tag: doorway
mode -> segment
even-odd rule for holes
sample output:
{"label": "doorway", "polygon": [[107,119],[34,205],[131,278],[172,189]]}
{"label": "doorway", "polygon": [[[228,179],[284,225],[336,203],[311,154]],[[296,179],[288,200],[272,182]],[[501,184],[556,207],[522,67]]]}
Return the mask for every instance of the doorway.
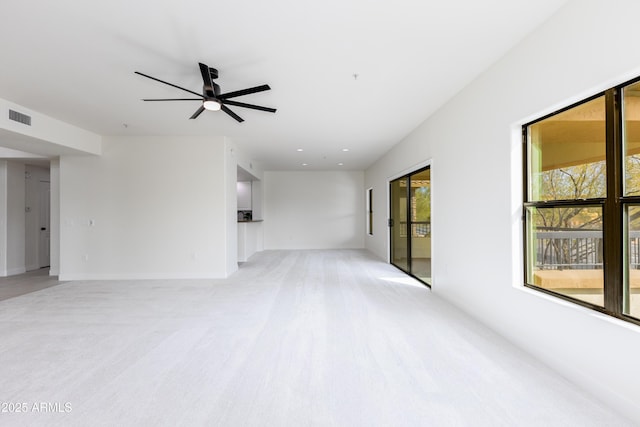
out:
{"label": "doorway", "polygon": [[24,202],[25,220],[24,228],[25,268],[27,272],[51,266],[51,192],[50,167],[41,162],[37,164],[28,164],[24,165],[25,183],[25,198]]}
{"label": "doorway", "polygon": [[390,181],[390,217],[389,221],[390,237],[390,263],[430,287],[431,283],[431,198],[430,167],[426,167]]}
{"label": "doorway", "polygon": [[40,181],[38,194],[39,198],[39,230],[38,253],[38,260],[39,268],[50,267],[50,200],[50,181]]}

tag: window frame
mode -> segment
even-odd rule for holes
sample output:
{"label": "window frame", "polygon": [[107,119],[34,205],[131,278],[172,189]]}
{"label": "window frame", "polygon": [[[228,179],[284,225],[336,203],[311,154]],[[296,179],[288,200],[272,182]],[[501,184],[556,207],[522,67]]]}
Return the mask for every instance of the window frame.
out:
{"label": "window frame", "polygon": [[368,235],[373,236],[373,188],[368,188],[367,191],[367,216],[366,220],[367,224],[367,231]]}
{"label": "window frame", "polygon": [[[625,321],[640,325],[640,319],[624,312],[625,301],[626,271],[627,258],[626,249],[628,245],[625,240],[627,236],[624,221],[628,207],[640,203],[640,195],[625,197],[624,190],[624,126],[623,110],[624,106],[623,92],[625,87],[640,82],[640,76],[572,104],[522,125],[523,196],[522,213],[523,283],[525,287],[580,305]],[[528,128],[532,125],[605,95],[605,143],[606,197],[569,200],[531,201]],[[603,208],[603,249],[604,305],[600,306],[582,300],[528,283],[529,264],[528,253],[529,240],[526,208],[591,206],[600,204]]]}

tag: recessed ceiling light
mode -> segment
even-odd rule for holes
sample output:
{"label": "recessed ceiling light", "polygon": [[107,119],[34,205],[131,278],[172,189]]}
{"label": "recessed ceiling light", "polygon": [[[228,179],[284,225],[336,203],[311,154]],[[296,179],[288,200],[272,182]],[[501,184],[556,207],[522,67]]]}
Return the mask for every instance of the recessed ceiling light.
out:
{"label": "recessed ceiling light", "polygon": [[345,164],[341,162],[337,164],[339,165],[337,166],[342,166]]}
{"label": "recessed ceiling light", "polygon": [[308,166],[308,164],[306,163],[302,163],[302,166]]}
{"label": "recessed ceiling light", "polygon": [[342,150],[343,152],[347,152],[350,150],[347,148],[343,148]]}
{"label": "recessed ceiling light", "polygon": [[300,152],[305,151],[301,148],[298,148],[296,151]]}

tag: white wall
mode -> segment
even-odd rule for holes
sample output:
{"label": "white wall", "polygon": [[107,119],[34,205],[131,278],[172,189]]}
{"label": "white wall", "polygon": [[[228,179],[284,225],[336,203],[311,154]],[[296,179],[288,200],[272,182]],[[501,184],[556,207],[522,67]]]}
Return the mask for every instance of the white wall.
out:
{"label": "white wall", "polygon": [[50,275],[55,276],[59,276],[60,256],[60,163],[58,158],[50,161],[51,198],[50,203],[51,203],[50,210],[51,214],[50,223],[50,228],[51,232],[50,239]]}
{"label": "white wall", "polygon": [[264,203],[264,249],[316,249],[339,248],[364,248],[365,192],[363,182],[364,172],[317,172],[313,171],[297,172],[275,172],[265,171],[263,185]]}
{"label": "white wall", "polygon": [[7,219],[7,168],[8,168],[6,160],[0,160],[0,276],[7,276],[7,226],[8,228]]}
{"label": "white wall", "polygon": [[640,2],[620,0],[614,3],[599,0],[572,2],[460,93],[367,171],[365,185],[374,188],[375,235],[367,238],[366,247],[382,258],[387,257],[386,190],[387,178],[421,161],[432,160],[433,292],[458,306],[587,389],[640,423],[640,382],[638,374],[640,355],[640,328],[523,288],[522,283],[521,196],[522,156],[519,132],[523,123],[640,74],[640,52],[637,48],[640,32],[636,17],[640,14]]}
{"label": "white wall", "polygon": [[[60,279],[65,280],[84,279],[191,278],[219,278],[228,275],[226,246],[227,228],[227,186],[232,185],[235,200],[235,177],[231,185],[225,182],[225,140],[221,137],[112,137],[103,139],[103,156],[62,156],[60,162]],[[232,217],[235,221],[235,204]]]}
{"label": "white wall", "polygon": [[224,137],[223,175],[221,176],[223,188],[221,196],[224,219],[222,223],[224,230],[223,239],[221,242],[224,253],[224,258],[225,277],[238,270],[238,243],[237,208],[237,170],[243,156],[235,143],[229,138]]}
{"label": "white wall", "polygon": [[250,153],[239,149],[235,143],[229,138],[226,138],[226,141],[234,148],[234,152],[235,163],[240,167],[257,179],[262,180],[263,178],[264,172],[262,164],[259,162],[254,160],[250,157]]}
{"label": "white wall", "polygon": [[24,273],[26,271],[25,266],[25,165],[19,162],[6,161],[6,211],[4,212],[7,226],[6,233],[6,269],[3,275],[12,275]]}
{"label": "white wall", "polygon": [[255,220],[262,220],[263,218],[264,203],[263,192],[263,185],[262,181],[251,181],[251,194],[252,198],[251,202],[252,206],[252,218]]}
{"label": "white wall", "polygon": [[237,210],[252,210],[252,186],[251,182],[237,182]]}
{"label": "white wall", "polygon": [[27,271],[35,270],[39,267],[38,262],[39,234],[39,208],[38,185],[40,168],[36,168],[28,165],[25,168],[25,258],[25,266]]}
{"label": "white wall", "polygon": [[264,206],[262,185],[262,181],[264,177],[264,171],[261,163],[251,158],[248,152],[236,149],[235,152],[236,154],[235,158],[237,165],[257,179],[251,181],[251,201],[252,219],[262,219]]}

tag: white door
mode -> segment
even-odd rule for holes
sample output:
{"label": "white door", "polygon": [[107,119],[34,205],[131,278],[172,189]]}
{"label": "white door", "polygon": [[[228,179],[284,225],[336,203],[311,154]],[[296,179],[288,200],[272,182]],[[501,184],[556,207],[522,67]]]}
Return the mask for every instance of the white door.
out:
{"label": "white door", "polygon": [[39,225],[39,244],[38,257],[39,267],[41,268],[50,266],[50,182],[44,181],[40,181],[38,190],[39,198],[39,210],[40,214]]}

